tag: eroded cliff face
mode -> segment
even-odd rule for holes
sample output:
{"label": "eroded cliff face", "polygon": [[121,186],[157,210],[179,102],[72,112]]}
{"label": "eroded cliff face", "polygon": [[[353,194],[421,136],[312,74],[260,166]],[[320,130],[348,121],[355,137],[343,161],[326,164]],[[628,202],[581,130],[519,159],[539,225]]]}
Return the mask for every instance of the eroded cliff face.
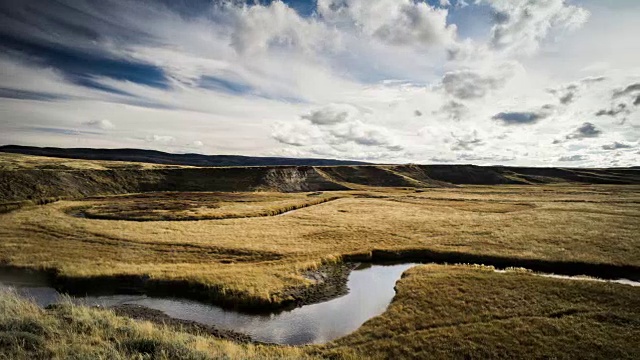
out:
{"label": "eroded cliff face", "polygon": [[640,184],[640,169],[573,169],[539,168],[482,167],[469,165],[377,165],[373,166],[346,166],[324,167],[300,166],[201,168],[77,170],[35,169],[0,170],[0,203],[19,202],[28,200],[37,202],[49,198],[75,198],[88,196],[160,191],[278,191],[287,192],[326,191],[356,189],[368,186],[383,187],[439,187],[463,185],[540,184],[567,183],[602,184]]}
{"label": "eroded cliff face", "polygon": [[314,167],[285,167],[281,168],[274,168],[268,169],[263,179],[264,184],[259,187],[261,189],[288,192],[319,191],[344,190],[348,190],[349,188],[334,181],[328,178],[321,173]]}

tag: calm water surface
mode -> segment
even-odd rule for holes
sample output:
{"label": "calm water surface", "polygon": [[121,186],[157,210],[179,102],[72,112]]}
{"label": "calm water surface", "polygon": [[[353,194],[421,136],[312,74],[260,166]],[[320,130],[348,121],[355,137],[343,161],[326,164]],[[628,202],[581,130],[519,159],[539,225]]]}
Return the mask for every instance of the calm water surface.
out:
{"label": "calm water surface", "polygon": [[[384,312],[395,294],[394,285],[404,271],[416,264],[402,264],[400,265],[376,265],[355,270],[350,275],[348,280],[349,294],[326,302],[304,306],[290,311],[268,315],[245,314],[233,311],[225,310],[219,307],[187,300],[124,295],[76,297],[75,301],[90,305],[110,306],[124,304],[140,305],[159,310],[174,318],[194,321],[250,335],[254,340],[272,343],[297,345],[296,344],[324,343],[348,334],[356,330],[367,320]],[[46,286],[46,279],[31,275],[0,274],[0,287],[15,287],[19,294],[32,298],[42,307],[60,301],[62,297],[55,289]]]}
{"label": "calm water surface", "polygon": [[[395,295],[394,285],[404,271],[417,264],[411,264],[362,266],[351,273],[348,279],[349,294],[326,302],[308,305],[278,314],[265,315],[245,314],[223,309],[219,307],[182,299],[158,298],[141,295],[122,295],[75,297],[74,302],[90,305],[112,306],[126,304],[140,305],[161,311],[174,318],[188,320],[250,335],[254,340],[271,343],[297,345],[299,344],[324,343],[346,335],[358,329],[365,321],[384,312]],[[21,295],[32,299],[41,306],[45,306],[62,301],[63,296],[47,285],[46,278],[40,275],[0,271],[0,288],[14,288]],[[634,286],[640,286],[640,282],[627,280],[607,280],[536,273],[535,275],[566,279],[586,281],[609,281]]]}

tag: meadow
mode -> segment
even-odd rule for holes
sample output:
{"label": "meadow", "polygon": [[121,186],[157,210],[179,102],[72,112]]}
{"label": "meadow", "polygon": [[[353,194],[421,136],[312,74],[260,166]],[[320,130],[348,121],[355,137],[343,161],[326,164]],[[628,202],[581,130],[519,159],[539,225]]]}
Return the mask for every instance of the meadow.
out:
{"label": "meadow", "polygon": [[397,295],[385,313],[368,321],[357,331],[328,344],[299,347],[236,343],[193,331],[116,316],[111,310],[84,307],[67,303],[44,310],[10,292],[0,292],[0,358],[21,359],[281,359],[460,359],[480,358],[635,359],[640,350],[637,340],[640,333],[640,288],[617,284],[545,278],[521,271],[496,272],[488,267],[424,265],[410,269],[396,285]]}
{"label": "meadow", "polygon": [[[490,264],[492,260],[509,260],[512,266],[534,262],[560,265],[566,263],[584,267],[605,265],[634,271],[640,267],[640,248],[637,236],[640,232],[640,187],[592,185],[587,186],[512,186],[422,190],[377,188],[367,191],[332,192],[331,196],[339,199],[301,208],[283,215],[196,221],[153,221],[99,220],[79,217],[72,214],[77,208],[102,209],[108,203],[118,207],[120,195],[109,203],[105,198],[55,202],[47,205],[26,207],[0,216],[0,260],[4,265],[51,271],[63,282],[75,283],[121,278],[147,278],[161,288],[163,282],[181,287],[181,291],[199,293],[214,302],[276,307],[290,300],[288,289],[314,285],[302,275],[303,271],[347,258],[364,260],[384,251],[397,254],[395,260],[402,260],[405,253],[445,254],[443,262],[458,262],[460,255],[473,256],[472,261]],[[290,195],[261,193],[227,196],[277,199],[288,196],[298,201],[316,198],[305,193]],[[217,216],[237,215],[237,208],[230,206],[226,214],[224,208],[198,209],[204,213],[217,211]],[[265,201],[242,203],[243,211],[264,211]],[[203,204],[219,195],[202,193]],[[171,208],[172,200],[162,201],[162,208]],[[152,195],[136,200],[154,202]]]}
{"label": "meadow", "polygon": [[576,359],[634,359],[640,354],[640,344],[637,340],[640,331],[640,289],[623,285],[581,281],[543,278],[525,272],[515,271],[499,274],[487,267],[447,266],[427,265],[409,269],[396,286],[397,295],[385,313],[372,319],[354,333],[318,349],[316,353],[325,356],[348,354],[364,357],[391,359],[498,359],[531,359],[535,358]]}
{"label": "meadow", "polygon": [[[612,278],[640,279],[640,186],[564,182],[552,184],[455,185],[433,182],[429,188],[391,168],[313,168],[316,184],[338,184],[335,191],[300,191],[298,176],[308,170],[256,169],[262,178],[245,182],[261,191],[171,191],[171,187],[216,186],[225,179],[201,179],[209,170],[185,168],[186,173],[174,172],[161,191],[129,191],[140,187],[136,172],[118,173],[121,166],[148,166],[60,159],[53,161],[3,155],[4,172],[0,187],[7,200],[28,199],[24,194],[47,194],[67,183],[77,187],[66,196],[46,201],[35,197],[8,208],[0,217],[0,263],[5,268],[44,272],[58,290],[74,293],[127,290],[189,298],[247,311],[275,311],[319,300],[307,295],[322,285],[319,278],[308,274],[347,261],[370,262],[389,261],[481,264]],[[241,344],[120,317],[109,311],[68,305],[43,310],[4,292],[0,297],[0,358],[308,358],[516,358],[520,357],[565,358],[636,358],[639,351],[635,338],[639,335],[638,288],[617,284],[542,278],[519,270],[501,274],[482,266],[423,265],[409,270],[396,286],[397,294],[388,310],[349,335],[323,346],[294,347]],[[416,186],[370,185],[367,179],[381,172]],[[165,173],[162,165],[150,165],[142,179],[150,181]],[[272,185],[285,177],[296,192],[273,191]],[[65,169],[58,182],[47,183],[47,174],[59,171],[59,166]],[[254,170],[227,168],[227,173],[248,174]],[[106,191],[96,194],[88,190],[97,183]],[[117,179],[131,180],[131,186],[117,187]],[[237,181],[230,178],[223,186],[235,190]]]}

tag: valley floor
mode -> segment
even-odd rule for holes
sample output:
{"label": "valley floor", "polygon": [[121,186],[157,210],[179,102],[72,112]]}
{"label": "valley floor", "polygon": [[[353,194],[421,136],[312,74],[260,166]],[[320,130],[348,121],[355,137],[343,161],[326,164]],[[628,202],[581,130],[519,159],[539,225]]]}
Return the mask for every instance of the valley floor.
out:
{"label": "valley floor", "polygon": [[518,271],[499,273],[484,267],[424,265],[409,270],[397,285],[397,295],[387,311],[382,315],[372,319],[354,333],[325,345],[296,347],[236,343],[210,336],[206,333],[116,316],[112,311],[66,304],[46,309],[41,309],[9,292],[0,292],[0,358],[25,359],[73,358],[78,359],[221,359],[451,359],[488,358],[635,359],[640,352],[640,288],[617,284],[545,278]]}
{"label": "valley floor", "polygon": [[[305,273],[324,264],[346,260],[399,260],[480,263],[585,272],[602,277],[640,277],[640,186],[584,185],[515,186],[514,185],[424,189],[380,188],[336,192],[287,194],[265,192],[237,194],[205,193],[192,194],[162,193],[160,202],[153,196],[120,196],[56,202],[47,205],[24,207],[0,216],[0,263],[8,267],[41,270],[52,276],[60,289],[86,291],[125,284],[149,291],[169,288],[173,295],[191,297],[231,307],[273,309],[304,301],[305,290],[318,285]],[[232,358],[266,358],[318,356],[400,358],[541,358],[636,358],[640,352],[636,340],[640,332],[640,290],[625,285],[542,278],[519,272],[500,274],[481,268],[429,265],[410,269],[397,286],[397,296],[386,313],[369,321],[357,332],[326,345],[299,348],[235,344],[205,336],[180,333],[145,323],[134,323],[106,311],[69,306],[42,311],[3,293],[0,317],[0,340],[5,357],[72,357],[74,351],[88,359],[99,353],[106,358],[133,358],[146,353],[148,357],[216,358],[226,354]]]}

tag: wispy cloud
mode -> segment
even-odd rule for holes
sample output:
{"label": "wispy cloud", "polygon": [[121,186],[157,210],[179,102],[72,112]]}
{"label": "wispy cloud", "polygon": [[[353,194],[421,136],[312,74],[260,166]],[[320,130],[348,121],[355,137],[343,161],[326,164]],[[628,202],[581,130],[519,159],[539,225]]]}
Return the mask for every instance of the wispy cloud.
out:
{"label": "wispy cloud", "polygon": [[[195,2],[112,0],[96,2],[26,0],[0,3],[0,105],[4,114],[0,126],[0,142],[39,145],[155,148],[169,151],[350,158],[394,162],[429,162],[434,161],[544,165],[560,164],[573,157],[578,165],[637,164],[634,152],[624,147],[640,139],[640,51],[631,30],[637,28],[638,7],[627,3],[611,8],[586,0],[511,1],[503,0],[468,1],[344,0],[241,2]],[[612,51],[600,50],[603,37]]]}

